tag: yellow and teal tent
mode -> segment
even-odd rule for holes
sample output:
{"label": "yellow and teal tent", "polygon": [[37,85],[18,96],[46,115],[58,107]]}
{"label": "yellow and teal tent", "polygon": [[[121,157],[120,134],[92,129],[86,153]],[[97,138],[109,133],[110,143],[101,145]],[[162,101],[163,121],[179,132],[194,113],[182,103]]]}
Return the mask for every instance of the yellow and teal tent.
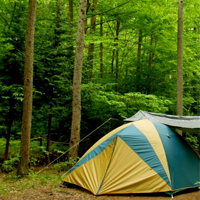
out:
{"label": "yellow and teal tent", "polygon": [[72,168],[64,179],[64,182],[71,183],[82,187],[90,191],[95,195],[110,194],[141,193],[162,192],[173,192],[184,189],[196,187],[200,186],[200,175],[199,170],[200,164],[200,160],[198,155],[182,137],[167,126],[163,124],[144,119],[139,121],[128,123],[117,128],[103,137],[92,146],[82,157],[76,165]]}

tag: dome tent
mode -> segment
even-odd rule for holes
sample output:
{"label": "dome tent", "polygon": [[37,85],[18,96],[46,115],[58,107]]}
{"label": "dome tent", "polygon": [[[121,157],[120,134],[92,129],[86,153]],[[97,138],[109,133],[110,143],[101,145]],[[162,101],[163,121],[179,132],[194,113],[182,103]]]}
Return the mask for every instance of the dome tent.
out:
{"label": "dome tent", "polygon": [[163,192],[176,192],[174,191],[200,186],[200,176],[199,171],[200,161],[198,156],[183,138],[167,126],[157,122],[152,122],[146,119],[129,123],[121,126],[115,129],[103,137],[92,146],[82,157],[76,165],[72,168],[64,179],[64,182],[71,183],[82,187],[90,191],[95,195],[110,194],[140,193]]}

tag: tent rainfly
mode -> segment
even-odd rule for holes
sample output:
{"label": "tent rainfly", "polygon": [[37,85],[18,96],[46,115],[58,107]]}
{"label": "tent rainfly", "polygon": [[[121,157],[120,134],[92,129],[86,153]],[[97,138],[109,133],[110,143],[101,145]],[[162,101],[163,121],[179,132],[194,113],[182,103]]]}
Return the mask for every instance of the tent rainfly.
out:
{"label": "tent rainfly", "polygon": [[141,193],[164,192],[169,192],[172,194],[177,191],[189,188],[200,187],[200,174],[199,169],[200,165],[200,161],[199,157],[190,146],[182,137],[167,126],[158,122],[143,119],[135,122],[130,122],[115,129],[103,137],[92,146],[82,157],[76,165],[72,168],[64,179],[65,182],[80,186],[90,191],[95,195],[112,194]]}
{"label": "tent rainfly", "polygon": [[200,116],[186,116],[170,115],[162,114],[158,113],[148,112],[140,110],[136,114],[131,117],[124,120],[125,121],[137,121],[143,119],[147,119],[167,125],[172,128],[183,130],[194,133],[200,133]]}

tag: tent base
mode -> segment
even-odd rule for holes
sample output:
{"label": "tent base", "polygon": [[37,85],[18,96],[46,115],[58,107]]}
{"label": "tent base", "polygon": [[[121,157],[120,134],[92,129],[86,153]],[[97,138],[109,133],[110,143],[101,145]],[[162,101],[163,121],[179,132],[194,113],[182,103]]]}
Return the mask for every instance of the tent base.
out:
{"label": "tent base", "polygon": [[[171,196],[172,199],[175,193],[176,195],[177,193],[182,194],[192,192],[198,191],[200,190],[200,186],[195,186],[197,187],[187,188],[183,189],[174,191],[164,192],[161,194],[165,194]],[[69,188],[78,188],[80,189],[83,188],[79,186],[71,183],[65,182],[63,182],[62,185],[65,186]],[[139,194],[142,195],[142,193]],[[120,195],[118,194],[117,194],[115,195]],[[151,194],[153,194],[152,192]]]}
{"label": "tent base", "polygon": [[174,191],[169,192],[165,192],[166,194],[170,196],[175,194],[178,193],[185,193],[197,191],[200,189],[198,185],[197,187],[192,188],[188,188]]}

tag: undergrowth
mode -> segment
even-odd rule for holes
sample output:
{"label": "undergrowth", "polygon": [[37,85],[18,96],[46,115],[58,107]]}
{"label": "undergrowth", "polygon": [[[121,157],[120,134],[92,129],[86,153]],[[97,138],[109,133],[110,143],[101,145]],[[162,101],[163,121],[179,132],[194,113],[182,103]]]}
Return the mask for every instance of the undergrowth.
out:
{"label": "undergrowth", "polygon": [[[31,168],[32,168],[36,166],[44,166],[46,163],[46,159],[47,155],[49,156],[51,161],[55,159],[61,155],[68,150],[68,146],[60,144],[54,143],[51,144],[50,151],[46,151],[46,141],[44,141],[42,146],[40,146],[38,141],[31,141],[30,144],[30,153],[29,164]],[[3,162],[4,153],[5,149],[5,139],[1,138],[3,139],[0,139],[0,167],[2,172],[6,172],[7,173],[13,171],[18,166],[20,159],[19,153],[20,147],[20,141],[11,141],[10,143],[8,160],[7,160]],[[62,162],[66,160],[66,156],[61,156],[57,161],[58,163]]]}
{"label": "undergrowth", "polygon": [[16,175],[16,171],[13,171],[7,174],[1,174],[0,181],[1,181],[0,188],[0,199],[3,198],[9,198],[12,193],[20,191],[25,191],[23,190],[28,189],[43,186],[48,186],[48,188],[53,189],[58,188],[62,182],[62,174],[58,174],[57,170],[48,170],[44,171],[39,174],[33,171],[30,171],[29,175],[27,177],[21,178],[20,177]]}

